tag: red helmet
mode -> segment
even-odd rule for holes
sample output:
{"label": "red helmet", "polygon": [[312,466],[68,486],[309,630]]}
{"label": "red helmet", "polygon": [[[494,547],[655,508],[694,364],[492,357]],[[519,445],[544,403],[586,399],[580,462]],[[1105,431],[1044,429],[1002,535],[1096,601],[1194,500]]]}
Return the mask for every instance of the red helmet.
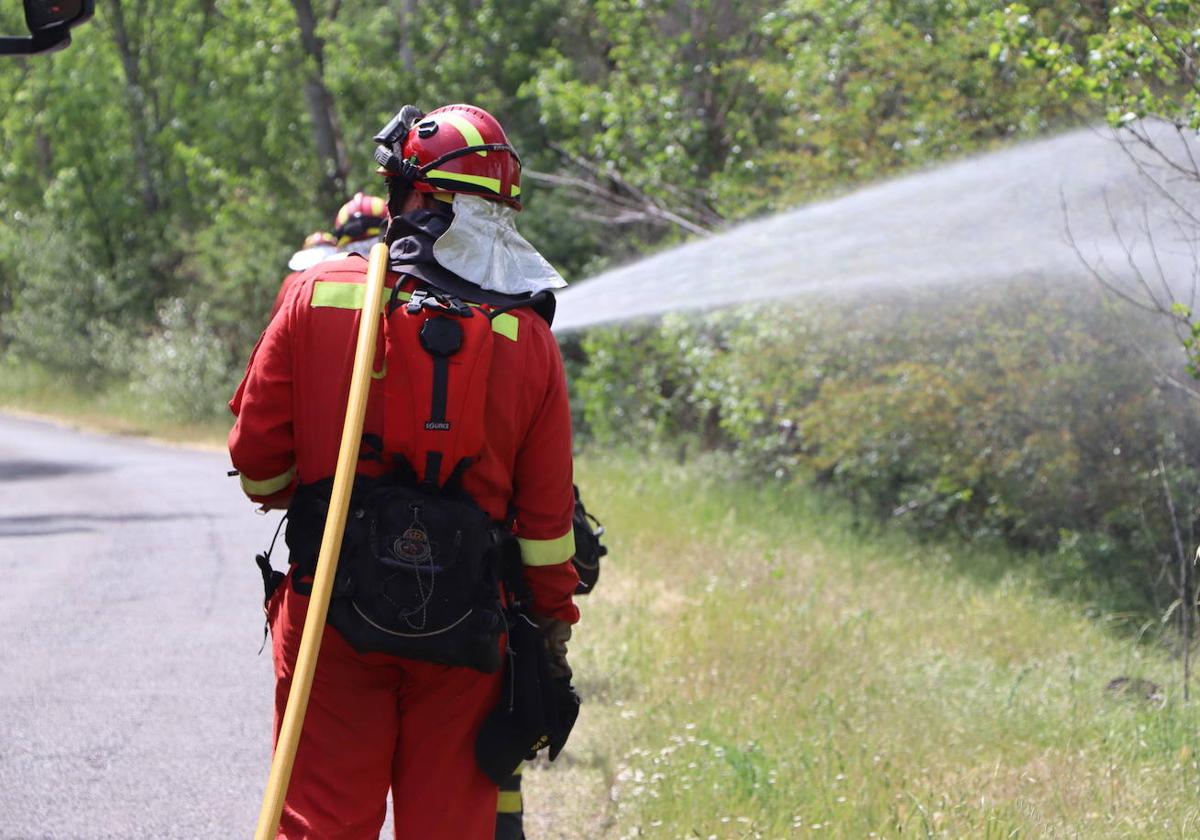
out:
{"label": "red helmet", "polygon": [[336,216],[333,234],[336,238],[336,244],[340,247],[351,242],[379,236],[388,218],[387,206],[384,199],[359,192],[340,208]]}
{"label": "red helmet", "polygon": [[303,249],[307,249],[323,245],[330,246],[337,246],[337,238],[330,233],[325,231],[318,231],[311,234],[304,240]]}
{"label": "red helmet", "polygon": [[467,104],[455,104],[442,107],[418,118],[404,131],[402,113],[375,140],[387,143],[390,148],[381,148],[376,158],[383,166],[383,174],[402,176],[410,180],[416,190],[427,193],[442,192],[468,194],[505,202],[520,211],[520,160],[498,121],[486,110]]}

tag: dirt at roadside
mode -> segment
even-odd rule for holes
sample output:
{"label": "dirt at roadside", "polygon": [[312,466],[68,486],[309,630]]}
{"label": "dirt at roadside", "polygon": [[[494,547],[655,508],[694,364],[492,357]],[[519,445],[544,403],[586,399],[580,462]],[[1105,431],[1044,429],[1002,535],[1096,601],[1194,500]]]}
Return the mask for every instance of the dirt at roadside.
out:
{"label": "dirt at roadside", "polygon": [[544,754],[525,768],[522,783],[525,807],[525,829],[528,840],[601,840],[614,836],[616,806],[611,797],[613,758],[607,747],[604,735],[613,717],[603,705],[585,699],[585,705],[568,746],[554,763],[547,761]]}

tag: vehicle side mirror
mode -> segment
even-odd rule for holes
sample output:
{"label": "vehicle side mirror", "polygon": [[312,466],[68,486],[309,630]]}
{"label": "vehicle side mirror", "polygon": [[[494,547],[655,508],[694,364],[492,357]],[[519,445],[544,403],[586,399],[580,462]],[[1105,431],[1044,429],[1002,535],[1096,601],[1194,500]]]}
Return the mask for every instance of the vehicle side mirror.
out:
{"label": "vehicle side mirror", "polygon": [[23,0],[26,23],[31,35],[27,37],[0,37],[0,55],[15,54],[23,55],[47,52],[62,48],[70,44],[70,29],[90,19],[94,15],[95,0]]}

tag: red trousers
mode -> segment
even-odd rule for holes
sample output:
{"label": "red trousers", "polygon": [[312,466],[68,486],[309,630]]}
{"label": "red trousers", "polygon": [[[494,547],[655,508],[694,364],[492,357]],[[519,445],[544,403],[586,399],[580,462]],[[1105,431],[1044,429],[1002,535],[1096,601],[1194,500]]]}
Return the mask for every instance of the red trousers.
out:
{"label": "red trousers", "polygon": [[[498,789],[477,767],[473,744],[482,721],[498,700],[502,675],[376,654],[357,654],[336,630],[326,625],[304,725],[283,810],[278,838],[297,840],[377,840],[386,815],[386,793],[392,789],[396,840],[494,840]],[[272,632],[276,680],[275,735],[278,739],[309,599],[293,591],[290,574],[272,596],[268,611]]]}

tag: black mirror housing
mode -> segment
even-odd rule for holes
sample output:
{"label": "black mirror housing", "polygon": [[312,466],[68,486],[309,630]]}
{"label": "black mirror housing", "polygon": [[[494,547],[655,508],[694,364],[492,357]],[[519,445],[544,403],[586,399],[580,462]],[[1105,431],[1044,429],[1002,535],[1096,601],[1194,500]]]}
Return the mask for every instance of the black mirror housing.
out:
{"label": "black mirror housing", "polygon": [[70,43],[70,29],[89,20],[94,14],[95,0],[24,0],[25,19],[31,37],[0,37],[0,55],[25,55],[47,52],[63,48]]}

